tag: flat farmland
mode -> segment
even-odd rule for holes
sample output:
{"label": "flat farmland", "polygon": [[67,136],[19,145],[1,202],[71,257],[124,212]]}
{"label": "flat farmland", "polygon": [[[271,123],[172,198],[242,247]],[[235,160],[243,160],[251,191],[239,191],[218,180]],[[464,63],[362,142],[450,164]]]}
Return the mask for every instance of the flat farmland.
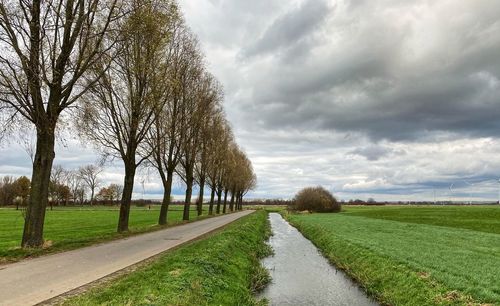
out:
{"label": "flat farmland", "polygon": [[[44,237],[47,242],[47,247],[43,249],[21,249],[20,244],[24,222],[22,211],[17,211],[13,209],[0,209],[0,263],[18,260],[22,258],[78,248],[100,242],[124,237],[128,235],[154,230],[160,228],[157,224],[159,213],[159,206],[143,207],[132,207],[130,214],[130,232],[125,234],[117,234],[116,229],[119,211],[119,207],[108,207],[99,206],[95,207],[59,207],[52,210],[47,210],[44,230]],[[182,223],[182,206],[172,205],[168,214],[168,226]],[[195,221],[198,217],[193,204],[189,218]],[[208,213],[204,211],[203,218]]]}

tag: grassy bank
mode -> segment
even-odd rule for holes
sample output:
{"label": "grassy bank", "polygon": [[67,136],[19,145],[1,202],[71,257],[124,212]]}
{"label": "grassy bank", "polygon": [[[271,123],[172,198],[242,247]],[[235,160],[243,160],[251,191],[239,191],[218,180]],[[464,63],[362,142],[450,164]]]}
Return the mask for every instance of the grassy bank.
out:
{"label": "grassy bank", "polygon": [[[11,209],[0,209],[0,263],[18,260],[30,256],[34,256],[78,248],[99,242],[123,237],[127,235],[159,229],[157,222],[160,208],[152,205],[152,209],[133,207],[130,214],[130,234],[117,234],[116,229],[119,211],[118,207],[107,207],[79,208],[75,207],[67,208],[58,208],[46,211],[46,218],[44,230],[44,237],[50,247],[43,249],[24,250],[19,247],[22,235],[24,220],[22,212]],[[169,225],[174,225],[182,222],[182,215],[181,206],[174,206],[168,216]],[[191,210],[191,220],[197,220],[196,212]]]}
{"label": "grassy bank", "polygon": [[64,305],[255,305],[259,303],[254,299],[252,288],[260,287],[267,278],[261,274],[259,259],[269,253],[269,247],[264,243],[270,233],[266,212],[258,211],[235,222],[204,239],[196,241],[167,253],[152,264],[120,278],[111,284],[95,288],[84,294],[65,301]]}
{"label": "grassy bank", "polygon": [[289,221],[318,246],[333,263],[344,270],[366,288],[367,292],[385,304],[396,305],[449,305],[500,304],[500,234],[498,234],[500,223],[498,216],[500,208],[487,207],[378,207],[376,208],[348,208],[344,213],[334,214],[288,215]]}

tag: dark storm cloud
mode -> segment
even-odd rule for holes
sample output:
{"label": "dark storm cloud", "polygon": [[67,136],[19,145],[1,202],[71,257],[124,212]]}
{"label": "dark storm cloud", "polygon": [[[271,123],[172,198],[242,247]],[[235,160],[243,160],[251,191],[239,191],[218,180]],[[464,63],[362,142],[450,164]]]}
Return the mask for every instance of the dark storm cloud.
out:
{"label": "dark storm cloud", "polygon": [[[288,65],[276,62],[259,70],[259,78],[254,80],[254,91],[246,107],[265,111],[258,113],[261,124],[269,128],[301,127],[305,129],[319,129],[349,132],[356,131],[365,133],[375,140],[413,140],[428,136],[430,132],[449,132],[472,136],[498,136],[500,129],[500,58],[498,54],[500,43],[497,33],[500,29],[497,18],[500,14],[500,2],[481,1],[465,16],[446,16],[437,29],[433,29],[437,34],[430,33],[422,36],[419,31],[427,28],[426,20],[399,21],[376,15],[380,7],[374,4],[359,4],[345,8],[344,17],[334,14],[331,23],[321,24],[322,18],[311,18],[321,12],[321,16],[326,16],[326,3],[315,7],[308,1],[298,10],[278,18],[252,48],[246,50],[246,54],[271,53],[277,62],[286,55]],[[294,61],[292,53],[283,54],[275,51],[292,46],[304,36],[312,36],[311,31],[322,37],[306,57],[302,58],[304,52],[298,52],[299,61]],[[359,9],[366,15],[357,16]],[[446,7],[437,9],[446,13]],[[366,10],[370,7],[374,9],[372,13]]]}
{"label": "dark storm cloud", "polygon": [[[291,49],[300,42],[310,37],[312,32],[322,23],[329,12],[330,8],[326,2],[322,0],[308,0],[301,4],[298,8],[286,13],[275,20],[265,31],[262,36],[245,50],[243,51],[243,55],[248,57],[276,52],[279,52],[281,48]],[[301,46],[293,51],[297,54],[301,54],[306,50],[300,50],[305,46]]]}
{"label": "dark storm cloud", "polygon": [[[412,1],[390,0],[371,1],[349,0],[314,1],[310,0],[270,1],[221,0],[208,2],[188,0],[187,19],[199,35],[216,75],[221,78],[226,90],[226,108],[238,141],[249,154],[258,177],[258,189],[250,194],[259,197],[290,197],[302,187],[321,184],[336,192],[339,198],[348,199],[352,197],[402,200],[433,199],[435,190],[439,199],[450,200],[449,184],[471,177],[481,179],[500,172],[499,103],[500,51],[500,3],[496,0],[458,1],[450,0],[434,1],[418,0]],[[498,186],[490,183],[477,187],[484,195],[496,197]]]}
{"label": "dark storm cloud", "polygon": [[349,154],[357,155],[365,157],[367,160],[372,161],[376,161],[384,157],[386,157],[395,154],[402,155],[406,153],[405,151],[398,151],[388,147],[377,145],[371,145],[369,146],[357,148],[349,152]]}

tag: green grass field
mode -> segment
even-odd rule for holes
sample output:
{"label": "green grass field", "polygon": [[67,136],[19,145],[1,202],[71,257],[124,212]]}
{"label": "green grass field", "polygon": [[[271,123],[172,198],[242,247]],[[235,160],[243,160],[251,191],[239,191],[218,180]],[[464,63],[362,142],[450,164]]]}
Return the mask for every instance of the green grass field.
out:
{"label": "green grass field", "polygon": [[487,206],[475,207],[348,207],[340,214],[316,214],[288,215],[287,218],[308,238],[314,242],[335,265],[345,270],[365,288],[368,293],[386,305],[476,305],[487,304],[500,305],[500,207]]}
{"label": "green grass field", "polygon": [[258,211],[229,225],[222,230],[212,234],[204,239],[196,241],[172,251],[168,252],[153,263],[119,279],[109,284],[97,287],[84,294],[65,301],[63,305],[244,305],[255,305],[260,303],[254,299],[252,288],[262,287],[261,267],[258,259],[269,255],[269,247],[264,243],[270,233],[266,212]]}
{"label": "green grass field", "polygon": [[[51,241],[51,246],[45,249],[35,250],[24,250],[19,247],[24,223],[22,212],[11,209],[0,209],[0,263],[18,260],[30,256],[34,256],[76,248],[111,239],[122,237],[128,234],[116,234],[116,229],[119,211],[117,207],[95,207],[91,208],[85,207],[81,208],[73,207],[59,207],[51,211],[47,209],[44,231],[44,237],[46,241]],[[152,209],[135,207],[131,208],[129,226],[131,232],[127,235],[158,229],[157,223],[159,212],[159,206],[152,206]],[[171,206],[168,216],[168,224],[172,225],[180,223],[182,219],[182,206]],[[193,204],[190,217],[193,221],[198,217]]]}

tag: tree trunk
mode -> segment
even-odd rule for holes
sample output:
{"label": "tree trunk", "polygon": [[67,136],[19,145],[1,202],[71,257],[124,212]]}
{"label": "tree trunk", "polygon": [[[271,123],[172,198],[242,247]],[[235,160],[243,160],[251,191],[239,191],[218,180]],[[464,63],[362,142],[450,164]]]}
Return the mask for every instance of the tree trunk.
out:
{"label": "tree trunk", "polygon": [[173,171],[167,170],[167,176],[165,181],[162,177],[162,179],[164,187],[164,193],[161,207],[160,212],[158,224],[161,225],[166,225],[167,223],[167,216],[170,203],[171,193],[172,184],[173,180]]}
{"label": "tree trunk", "polygon": [[200,182],[200,187],[198,201],[197,206],[197,210],[198,216],[202,215],[203,206],[204,188],[205,183],[205,179],[202,175]]}
{"label": "tree trunk", "polygon": [[93,188],[95,187],[91,188],[91,195],[90,206],[93,206],[94,202],[94,198],[95,188]]}
{"label": "tree trunk", "polygon": [[231,192],[231,196],[230,205],[229,204],[230,208],[230,211],[233,212],[234,210],[234,201],[235,197],[234,192]]}
{"label": "tree trunk", "polygon": [[214,198],[215,196],[215,188],[211,188],[211,195],[209,207],[209,215],[213,215]]}
{"label": "tree trunk", "polygon": [[216,213],[219,214],[220,214],[221,199],[222,193],[222,189],[218,189],[217,192],[217,202]]}
{"label": "tree trunk", "polygon": [[238,210],[240,210],[240,192],[237,192],[236,195],[236,205],[235,209]]}
{"label": "tree trunk", "polygon": [[22,247],[41,247],[43,244],[43,229],[46,209],[48,202],[48,194],[50,177],[53,161],[55,157],[54,148],[55,142],[54,127],[44,131],[37,130],[37,138],[36,151],[33,164],[33,168],[29,201],[26,212],[26,216],[22,241]]}
{"label": "tree trunk", "polygon": [[223,214],[225,214],[226,213],[227,201],[228,190],[226,190],[228,189],[224,190],[224,195],[223,210]]}
{"label": "tree trunk", "polygon": [[120,212],[118,226],[117,230],[119,233],[128,231],[128,226],[130,210],[131,201],[133,190],[136,167],[134,158],[132,158],[132,161],[125,161],[125,172],[124,185],[122,195],[120,208]]}
{"label": "tree trunk", "polygon": [[183,220],[189,220],[189,216],[190,208],[192,193],[193,180],[192,176],[188,176],[186,180],[186,191],[184,207],[183,216]]}

